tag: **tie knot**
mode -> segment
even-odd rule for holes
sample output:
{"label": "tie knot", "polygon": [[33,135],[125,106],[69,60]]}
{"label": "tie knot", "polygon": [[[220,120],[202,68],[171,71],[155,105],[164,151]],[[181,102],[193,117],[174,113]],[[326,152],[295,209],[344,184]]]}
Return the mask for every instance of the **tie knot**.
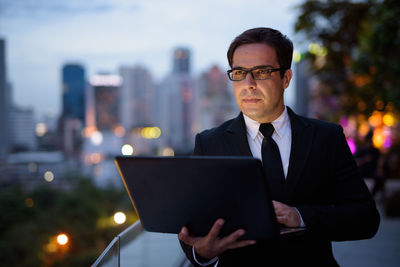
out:
{"label": "tie knot", "polygon": [[274,128],[272,124],[270,123],[264,123],[260,125],[259,130],[263,135],[265,137],[271,137],[274,131]]}

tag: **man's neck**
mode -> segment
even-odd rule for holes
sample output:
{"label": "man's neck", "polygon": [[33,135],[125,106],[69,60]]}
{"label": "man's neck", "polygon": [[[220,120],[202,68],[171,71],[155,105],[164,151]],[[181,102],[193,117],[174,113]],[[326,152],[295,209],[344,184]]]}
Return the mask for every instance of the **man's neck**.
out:
{"label": "man's neck", "polygon": [[284,104],[281,109],[273,114],[271,114],[267,116],[260,118],[254,118],[250,116],[247,116],[250,118],[255,121],[259,122],[260,124],[265,123],[271,123],[277,119],[282,115],[286,108],[286,107]]}

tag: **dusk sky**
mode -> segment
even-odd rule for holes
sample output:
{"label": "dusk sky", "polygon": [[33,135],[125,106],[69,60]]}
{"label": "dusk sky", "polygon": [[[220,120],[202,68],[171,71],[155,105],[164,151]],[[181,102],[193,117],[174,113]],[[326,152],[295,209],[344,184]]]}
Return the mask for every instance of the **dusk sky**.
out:
{"label": "dusk sky", "polygon": [[294,35],[294,23],[299,12],[295,7],[303,2],[302,0],[212,0],[192,1],[170,0],[166,1],[144,0],[94,0],[90,1],[70,0],[0,0],[0,38],[6,39],[6,55],[7,77],[12,86],[14,102],[21,107],[33,107],[38,121],[44,113],[57,116],[61,109],[61,68],[64,63],[80,63],[85,67],[87,78],[98,72],[117,73],[120,66],[141,64],[150,70],[156,83],[171,71],[173,49],[179,46],[186,46],[191,50],[192,56],[191,66],[193,75],[197,75],[215,64],[227,70],[226,50],[233,38],[248,28],[264,26],[276,28],[290,37],[296,46],[299,38]]}

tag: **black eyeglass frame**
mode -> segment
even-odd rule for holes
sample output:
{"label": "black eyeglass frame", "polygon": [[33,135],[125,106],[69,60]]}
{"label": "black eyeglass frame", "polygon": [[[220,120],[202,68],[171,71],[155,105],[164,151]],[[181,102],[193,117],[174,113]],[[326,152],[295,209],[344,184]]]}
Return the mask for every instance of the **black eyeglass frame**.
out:
{"label": "black eyeglass frame", "polygon": [[[240,67],[233,68],[227,71],[228,78],[232,81],[241,81],[245,79],[246,79],[248,73],[250,72],[251,75],[254,80],[266,80],[271,78],[271,73],[273,72],[286,70],[289,69],[284,67],[276,68],[272,68],[269,66],[255,66],[255,67],[248,69]],[[264,79],[256,79],[254,76],[253,71],[257,69],[262,69],[260,68],[265,68],[268,73],[268,77]],[[233,77],[231,77],[231,73],[235,70],[241,70],[245,72],[246,72],[243,79],[238,80],[233,79]]]}

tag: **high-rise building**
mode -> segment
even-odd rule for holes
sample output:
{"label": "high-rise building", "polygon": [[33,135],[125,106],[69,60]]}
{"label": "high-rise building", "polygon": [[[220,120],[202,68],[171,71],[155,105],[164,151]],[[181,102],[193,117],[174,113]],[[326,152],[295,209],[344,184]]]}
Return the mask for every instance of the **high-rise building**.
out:
{"label": "high-rise building", "polygon": [[94,100],[94,105],[95,127],[100,131],[108,130],[113,131],[117,127],[121,125],[120,114],[120,88],[122,84],[122,80],[121,76],[112,74],[99,74],[92,77],[91,76],[90,83],[93,88]]}
{"label": "high-rise building", "polygon": [[37,141],[35,131],[35,125],[34,112],[32,108],[27,108],[11,107],[9,115],[9,121],[10,133],[9,137],[10,149],[11,152],[32,151],[36,149],[37,145]]}
{"label": "high-rise building", "polygon": [[195,128],[195,113],[197,101],[197,95],[194,89],[195,82],[193,78],[189,73],[190,57],[189,49],[185,48],[177,48],[173,54],[173,72],[165,78],[159,88],[160,115],[158,119],[161,126],[163,140],[165,144],[172,147],[177,153],[189,153],[193,149]]}
{"label": "high-rise building", "polygon": [[62,118],[68,118],[79,119],[83,124],[85,121],[85,91],[86,85],[85,76],[85,72],[84,68],[80,65],[76,64],[65,64],[62,69],[62,101],[63,105],[62,110]]}
{"label": "high-rise building", "polygon": [[80,133],[85,123],[85,101],[86,87],[85,70],[80,64],[65,64],[62,69],[62,112],[59,123],[59,143],[61,146],[65,156],[70,159],[76,159],[80,152],[81,137]]}
{"label": "high-rise building", "polygon": [[175,49],[173,55],[173,73],[177,74],[178,73],[183,73],[188,74],[190,71],[190,50],[187,48],[181,47]]}
{"label": "high-rise building", "polygon": [[145,68],[141,66],[130,67],[122,66],[119,71],[123,81],[121,88],[121,104],[120,106],[121,124],[127,132],[128,131],[135,127],[151,126],[155,124],[155,107],[156,109],[155,100],[155,87],[150,72]]}
{"label": "high-rise building", "polygon": [[225,121],[238,115],[239,110],[238,110],[233,93],[233,88],[227,77],[226,72],[222,71],[218,66],[213,66],[199,77],[197,85],[199,93],[199,109],[197,119],[200,123],[200,127],[199,131],[203,129],[207,129],[218,126]]}
{"label": "high-rise building", "polygon": [[9,93],[9,88],[6,81],[6,53],[5,40],[0,39],[0,126],[1,124],[0,131],[0,160],[5,158],[8,152],[8,148],[9,144],[8,139],[9,129],[8,125],[10,104],[9,101],[10,98]]}

